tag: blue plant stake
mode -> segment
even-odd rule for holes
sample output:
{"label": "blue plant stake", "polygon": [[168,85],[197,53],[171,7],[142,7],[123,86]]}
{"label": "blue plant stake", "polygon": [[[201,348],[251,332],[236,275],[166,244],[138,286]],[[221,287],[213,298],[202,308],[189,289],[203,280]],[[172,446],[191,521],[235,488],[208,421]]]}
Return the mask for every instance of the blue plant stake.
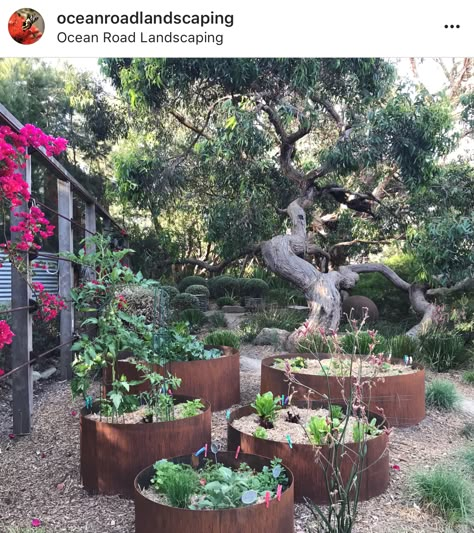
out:
{"label": "blue plant stake", "polygon": [[290,435],[286,435],[286,437],[288,444],[290,448],[291,450],[293,446],[292,443]]}
{"label": "blue plant stake", "polygon": [[408,355],[404,355],[404,360],[405,366],[407,366],[409,361],[409,359]]}
{"label": "blue plant stake", "polygon": [[86,409],[90,410],[92,408],[93,402],[93,398],[91,396],[87,396],[85,399],[85,405]]}
{"label": "blue plant stake", "polygon": [[203,453],[205,452],[205,447],[203,447],[196,452],[195,453],[194,455],[198,456]]}
{"label": "blue plant stake", "polygon": [[230,420],[230,413],[231,415],[230,409],[227,409],[226,414],[226,420]]}
{"label": "blue plant stake", "polygon": [[284,406],[285,404],[285,397],[283,393],[281,396],[281,405]]}

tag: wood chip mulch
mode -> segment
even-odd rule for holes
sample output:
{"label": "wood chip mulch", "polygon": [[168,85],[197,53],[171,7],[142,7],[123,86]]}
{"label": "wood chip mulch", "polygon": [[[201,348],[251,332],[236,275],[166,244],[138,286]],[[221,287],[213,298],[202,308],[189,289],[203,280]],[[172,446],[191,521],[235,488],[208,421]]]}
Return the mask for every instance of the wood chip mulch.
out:
{"label": "wood chip mulch", "polygon": [[[12,420],[10,390],[3,382],[0,386],[0,532],[11,533],[27,532],[56,533],[62,532],[119,533],[134,533],[134,502],[118,497],[90,496],[82,489],[79,473],[79,410],[82,405],[80,401],[72,401],[68,382],[50,381],[35,386],[33,431],[29,436],[10,438]],[[472,415],[462,413],[448,414],[430,410],[422,423],[412,428],[394,430],[390,447],[390,464],[399,466],[400,470],[392,469],[390,486],[386,493],[360,505],[355,533],[436,533],[452,531],[442,519],[418,507],[410,495],[408,478],[415,469],[427,469],[441,462],[449,462],[455,451],[468,444],[459,433],[465,422],[473,419]],[[241,404],[252,402],[259,389],[259,373],[241,372]],[[305,505],[297,504],[295,508],[296,533],[316,533],[315,523]],[[227,432],[224,412],[213,413],[213,438],[225,449]],[[243,345],[240,353],[249,358],[259,359],[273,354],[271,348]],[[461,384],[459,372],[441,376],[455,382],[464,397],[474,400],[474,387]],[[35,517],[41,521],[43,528],[31,528],[31,522]],[[469,530],[458,528],[458,532]]]}

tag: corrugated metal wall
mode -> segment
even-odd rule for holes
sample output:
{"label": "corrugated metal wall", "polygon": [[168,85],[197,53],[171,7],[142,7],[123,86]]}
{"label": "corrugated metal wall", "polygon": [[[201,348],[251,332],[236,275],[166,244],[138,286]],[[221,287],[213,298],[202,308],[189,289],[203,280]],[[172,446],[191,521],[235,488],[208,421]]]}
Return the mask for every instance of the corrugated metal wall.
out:
{"label": "corrugated metal wall", "polygon": [[[47,267],[47,269],[39,268],[33,268],[33,281],[42,283],[44,285],[47,292],[54,294],[58,294],[58,272],[57,261],[51,260],[46,261],[39,258]],[[0,302],[11,301],[11,266],[10,262],[3,262],[3,263],[0,269]],[[0,254],[1,259],[5,258],[5,254]]]}

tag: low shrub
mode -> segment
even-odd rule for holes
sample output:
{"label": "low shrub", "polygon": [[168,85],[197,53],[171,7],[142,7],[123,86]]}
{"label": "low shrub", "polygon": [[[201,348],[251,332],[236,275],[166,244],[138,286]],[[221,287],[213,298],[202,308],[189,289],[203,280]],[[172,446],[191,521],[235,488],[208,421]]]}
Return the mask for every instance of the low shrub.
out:
{"label": "low shrub", "polygon": [[210,293],[208,288],[206,286],[202,285],[191,285],[186,288],[185,293],[187,293],[195,295],[201,295],[209,297]]}
{"label": "low shrub", "polygon": [[269,310],[257,313],[242,321],[240,325],[244,340],[249,341],[253,340],[263,328],[276,328],[288,331],[294,331],[304,320],[304,314],[294,310],[282,309],[278,309],[274,310]]}
{"label": "low shrub", "polygon": [[172,300],[173,298],[179,294],[179,290],[174,286],[168,285],[164,285],[160,288],[164,291],[169,295],[169,299]]}
{"label": "low shrub", "polygon": [[331,353],[333,351],[328,338],[325,338],[318,333],[312,333],[300,338],[296,345],[297,352],[302,353],[310,353],[314,354],[321,353]]}
{"label": "low shrub", "polygon": [[257,298],[263,298],[269,290],[268,284],[264,280],[256,278],[253,279],[243,278],[239,280],[239,291],[241,296],[245,296]]}
{"label": "low shrub", "polygon": [[426,385],[426,404],[431,407],[438,408],[444,410],[454,410],[457,406],[460,400],[459,394],[454,384],[446,380],[435,379]]}
{"label": "low shrub", "polygon": [[214,329],[219,328],[223,328],[227,327],[227,321],[223,312],[217,311],[216,311],[208,317],[208,323],[210,327]]}
{"label": "low shrub", "polygon": [[205,337],[204,342],[206,345],[221,346],[229,346],[234,348],[239,349],[240,345],[240,339],[238,335],[231,331],[225,330],[218,330],[209,334]]}
{"label": "low shrub", "polygon": [[455,469],[450,468],[443,465],[439,465],[427,472],[418,472],[413,475],[411,481],[412,490],[413,494],[421,504],[440,514],[451,523],[466,522],[470,520],[472,516],[474,505],[472,486],[470,482],[466,479]]}
{"label": "low shrub", "polygon": [[470,370],[463,373],[463,381],[469,384],[473,384],[474,386],[474,370]]}
{"label": "low shrub", "polygon": [[406,355],[410,356],[414,356],[417,351],[418,347],[418,342],[415,338],[404,335],[398,335],[387,340],[386,347],[387,351],[391,354],[393,358],[402,359]]}
{"label": "low shrub", "polygon": [[192,308],[182,310],[179,316],[180,320],[188,323],[193,331],[200,329],[207,321],[207,317],[201,310]]}
{"label": "low shrub", "polygon": [[202,285],[207,287],[208,283],[208,281],[204,278],[200,276],[189,276],[182,279],[178,286],[180,291],[183,292],[190,286],[193,285]]}
{"label": "low shrub", "polygon": [[222,296],[217,299],[216,302],[219,308],[221,308],[224,306],[232,306],[237,304],[235,303],[237,303],[235,299],[229,296]]}
{"label": "low shrub", "polygon": [[344,335],[341,339],[341,346],[346,353],[351,354],[368,355],[370,352],[370,345],[375,342],[375,346],[372,351],[375,354],[381,353],[386,351],[387,340],[382,336],[377,333],[374,340],[367,331],[361,331],[359,332],[350,332]]}
{"label": "low shrub", "polygon": [[181,293],[174,297],[172,301],[171,300],[171,305],[175,311],[182,311],[186,309],[199,309],[199,302],[198,298],[194,295],[187,293]]}
{"label": "low shrub", "polygon": [[223,296],[239,296],[239,279],[229,276],[217,276],[210,279],[208,285],[210,292],[211,297],[215,299],[219,298]]}
{"label": "low shrub", "polygon": [[444,328],[435,326],[427,329],[419,335],[420,353],[423,362],[433,370],[440,372],[445,372],[463,362],[466,357],[466,351],[463,337],[454,331],[448,331]]}

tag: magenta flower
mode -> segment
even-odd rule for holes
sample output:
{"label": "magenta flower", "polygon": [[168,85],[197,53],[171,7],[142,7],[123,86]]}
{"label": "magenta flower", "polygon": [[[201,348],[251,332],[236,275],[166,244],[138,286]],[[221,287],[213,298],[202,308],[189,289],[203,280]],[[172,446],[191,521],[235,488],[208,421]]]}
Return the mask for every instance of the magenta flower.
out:
{"label": "magenta flower", "polygon": [[73,410],[71,412],[71,416],[75,417],[77,415],[77,411]]}
{"label": "magenta flower", "polygon": [[392,464],[392,469],[396,471],[400,471],[400,466],[396,464],[394,464],[393,466]]}
{"label": "magenta flower", "polygon": [[10,439],[14,439],[15,438],[15,434],[11,433],[8,435]]}
{"label": "magenta flower", "polygon": [[33,518],[31,522],[31,526],[34,527],[40,527],[41,525],[41,521],[39,519],[35,518]]}

